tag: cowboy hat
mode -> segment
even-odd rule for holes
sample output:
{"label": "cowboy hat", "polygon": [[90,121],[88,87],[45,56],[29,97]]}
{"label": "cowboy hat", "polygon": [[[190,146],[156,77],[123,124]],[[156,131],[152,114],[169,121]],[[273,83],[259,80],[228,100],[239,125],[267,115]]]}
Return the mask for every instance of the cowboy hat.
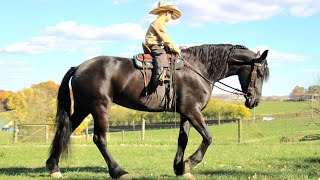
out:
{"label": "cowboy hat", "polygon": [[160,12],[165,11],[171,11],[172,13],[172,18],[173,20],[177,19],[181,17],[181,13],[179,9],[171,4],[170,3],[164,2],[163,3],[162,1],[158,3],[158,7],[152,10],[149,14],[159,15]]}

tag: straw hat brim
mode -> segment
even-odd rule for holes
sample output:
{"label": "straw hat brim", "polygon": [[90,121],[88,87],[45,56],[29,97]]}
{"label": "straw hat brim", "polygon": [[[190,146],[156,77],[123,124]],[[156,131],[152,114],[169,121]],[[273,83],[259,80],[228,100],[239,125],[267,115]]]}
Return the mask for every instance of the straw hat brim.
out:
{"label": "straw hat brim", "polygon": [[159,15],[160,12],[165,11],[169,11],[173,12],[172,14],[172,18],[173,20],[177,19],[181,17],[181,13],[179,9],[176,7],[172,5],[166,5],[168,6],[164,6],[153,9],[155,10],[150,11],[149,15],[150,14]]}

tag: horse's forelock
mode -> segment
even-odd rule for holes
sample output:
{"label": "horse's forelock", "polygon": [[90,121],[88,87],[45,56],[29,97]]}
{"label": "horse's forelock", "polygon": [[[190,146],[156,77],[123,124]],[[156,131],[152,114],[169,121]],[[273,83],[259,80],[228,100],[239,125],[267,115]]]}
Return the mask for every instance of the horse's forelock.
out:
{"label": "horse's forelock", "polygon": [[264,67],[264,73],[263,77],[264,81],[268,81],[270,74],[268,65],[267,60],[265,60]]}

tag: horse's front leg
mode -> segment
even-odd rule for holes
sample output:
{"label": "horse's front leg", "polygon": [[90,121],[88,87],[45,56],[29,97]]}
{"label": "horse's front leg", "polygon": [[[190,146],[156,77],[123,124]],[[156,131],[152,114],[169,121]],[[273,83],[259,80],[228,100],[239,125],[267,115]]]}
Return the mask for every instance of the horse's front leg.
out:
{"label": "horse's front leg", "polygon": [[205,154],[208,147],[211,143],[212,142],[212,138],[211,134],[208,129],[204,121],[201,111],[193,111],[191,115],[190,113],[187,117],[190,122],[197,131],[199,132],[203,139],[201,144],[197,150],[184,162],[184,174],[191,172],[197,165],[197,164],[201,162]]}
{"label": "horse's front leg", "polygon": [[187,145],[188,141],[189,132],[190,128],[190,124],[185,116],[181,115],[180,122],[180,128],[178,142],[178,147],[176,155],[174,161],[174,171],[176,175],[183,175],[184,171],[184,163],[183,161],[185,149]]}

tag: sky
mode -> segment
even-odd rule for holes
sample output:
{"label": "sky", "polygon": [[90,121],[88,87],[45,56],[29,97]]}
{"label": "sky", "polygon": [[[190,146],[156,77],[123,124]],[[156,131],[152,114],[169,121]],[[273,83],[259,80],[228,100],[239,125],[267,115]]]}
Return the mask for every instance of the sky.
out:
{"label": "sky", "polygon": [[[149,25],[157,16],[147,14],[157,6],[157,1],[149,0],[94,0],[90,1],[68,0],[1,0],[0,17],[1,24],[0,29],[0,89],[17,92],[34,84],[50,80],[60,83],[62,78],[70,67],[79,65],[86,60],[99,55],[121,56],[130,58],[134,55],[142,52],[141,44],[144,40],[145,33]],[[263,96],[280,96],[289,95],[295,86],[301,86],[307,88],[320,82],[320,60],[318,56],[320,52],[320,0],[195,0],[177,0],[169,2],[177,6],[182,12],[182,16],[179,20],[171,21],[167,26],[167,31],[174,43],[179,46],[189,46],[205,44],[216,44],[227,43],[243,45],[254,51],[269,49],[268,61],[270,72],[270,77],[263,87]],[[231,86],[240,87],[236,76],[223,80]],[[220,94],[222,92],[214,88],[214,93]]]}

